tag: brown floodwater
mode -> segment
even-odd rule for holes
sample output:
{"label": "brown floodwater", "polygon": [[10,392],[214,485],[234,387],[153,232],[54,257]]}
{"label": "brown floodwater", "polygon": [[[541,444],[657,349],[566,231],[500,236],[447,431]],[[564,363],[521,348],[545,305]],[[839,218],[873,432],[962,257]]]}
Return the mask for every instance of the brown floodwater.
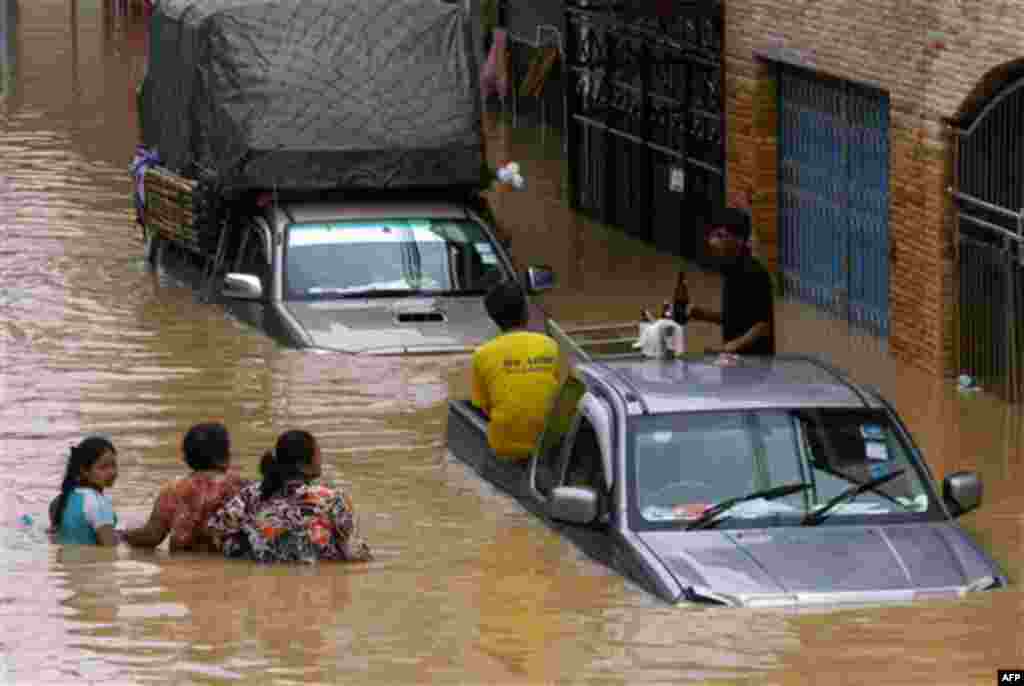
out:
{"label": "brown floodwater", "polygon": [[[665,606],[582,555],[445,454],[445,400],[468,393],[467,357],[366,359],[285,350],[196,299],[191,290],[143,266],[127,170],[137,136],[133,89],[144,68],[144,27],[140,17],[118,14],[100,0],[0,1],[0,561],[0,683],[474,683],[945,683],[994,683],[996,668],[1024,666],[1024,646],[1016,631],[1024,613],[1021,579],[1024,499],[1014,486],[1022,465],[1020,412],[983,393],[970,396],[887,359],[883,346],[800,304],[779,303],[780,349],[823,353],[861,379],[881,387],[908,422],[938,476],[960,469],[977,469],[986,483],[985,506],[962,523],[1008,572],[1013,587],[961,601],[824,612],[757,611]],[[110,492],[123,522],[139,522],[147,515],[157,485],[184,472],[177,446],[190,423],[214,417],[228,423],[242,472],[255,477],[258,456],[286,427],[307,427],[322,440],[326,476],[349,487],[378,559],[366,566],[262,567],[211,557],[50,545],[43,531],[45,506],[58,486],[69,445],[88,432],[109,433],[120,450],[120,479]],[[524,164],[528,190],[493,197],[519,262],[554,265],[562,283],[544,302],[562,320],[635,319],[641,305],[655,305],[670,292],[680,261],[565,210],[560,141],[551,133],[489,120],[492,157]],[[694,297],[714,302],[716,277],[691,270]],[[691,345],[712,343],[717,332],[693,326]],[[32,527],[17,524],[24,513],[37,518]]]}

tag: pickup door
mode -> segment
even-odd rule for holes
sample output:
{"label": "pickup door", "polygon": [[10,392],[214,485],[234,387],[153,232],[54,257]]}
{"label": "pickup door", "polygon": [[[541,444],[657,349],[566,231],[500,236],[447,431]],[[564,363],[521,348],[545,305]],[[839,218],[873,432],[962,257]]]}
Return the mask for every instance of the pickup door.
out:
{"label": "pickup door", "polygon": [[589,524],[563,524],[562,528],[590,555],[603,562],[610,563],[612,543],[609,536],[614,519],[615,485],[611,459],[612,413],[607,403],[587,391],[582,382],[570,375],[556,398],[531,462],[529,479],[531,494],[550,515],[547,504],[554,489],[561,486],[583,487],[595,491],[599,508],[597,519]]}

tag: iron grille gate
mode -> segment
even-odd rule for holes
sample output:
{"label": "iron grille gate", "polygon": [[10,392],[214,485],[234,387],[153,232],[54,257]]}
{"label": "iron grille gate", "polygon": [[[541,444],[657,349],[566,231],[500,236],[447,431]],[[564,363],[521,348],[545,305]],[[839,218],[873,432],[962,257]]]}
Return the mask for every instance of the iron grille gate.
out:
{"label": "iron grille gate", "polygon": [[725,128],[722,61],[723,6],[719,0],[679,0],[671,5],[671,12],[646,14],[624,8],[622,3],[578,0],[567,2],[566,21],[568,183],[571,206],[601,222],[619,226],[631,234],[677,254],[700,258],[702,241],[699,220],[713,204],[724,201]]}
{"label": "iron grille gate", "polygon": [[887,95],[869,88],[780,64],[778,73],[779,123],[779,215],[780,261],[786,293],[816,305],[884,338],[889,331],[889,241],[888,218],[889,190],[889,105]]}
{"label": "iron grille gate", "polygon": [[1024,397],[1024,235],[1024,78],[1001,91],[966,128],[958,130],[955,196],[957,202],[959,301],[958,363],[960,371],[976,378],[981,385],[1016,403]]}

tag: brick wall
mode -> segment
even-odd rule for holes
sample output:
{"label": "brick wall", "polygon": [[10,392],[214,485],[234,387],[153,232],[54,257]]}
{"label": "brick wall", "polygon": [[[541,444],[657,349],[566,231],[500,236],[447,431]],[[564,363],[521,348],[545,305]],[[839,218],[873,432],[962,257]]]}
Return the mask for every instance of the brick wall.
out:
{"label": "brick wall", "polygon": [[773,60],[787,61],[835,77],[869,84],[890,94],[890,349],[893,355],[936,374],[950,373],[955,365],[953,235],[949,198],[945,190],[951,183],[952,139],[944,122],[992,90],[986,83],[1007,63],[1024,58],[1024,22],[1020,22],[1021,0],[726,0],[726,96],[728,123],[728,195],[731,202],[749,201],[754,216],[760,253],[774,270],[777,265],[777,111]]}

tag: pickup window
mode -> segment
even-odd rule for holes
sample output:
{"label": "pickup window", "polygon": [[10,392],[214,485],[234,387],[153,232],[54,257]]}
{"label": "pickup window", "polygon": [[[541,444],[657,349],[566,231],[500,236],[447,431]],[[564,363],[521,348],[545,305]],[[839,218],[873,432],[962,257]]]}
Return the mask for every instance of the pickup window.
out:
{"label": "pickup window", "polygon": [[532,475],[534,491],[542,498],[547,498],[553,489],[560,486],[572,486],[590,488],[597,494],[599,517],[608,514],[611,505],[610,480],[605,467],[606,462],[598,430],[587,416],[588,397],[591,402],[600,402],[585,394],[586,388],[582,382],[570,375],[556,397],[548,416],[547,423],[538,444],[536,465]]}
{"label": "pickup window", "polygon": [[605,473],[601,446],[595,428],[587,417],[581,417],[575,435],[570,438],[572,443],[563,479],[559,485],[591,488],[598,496],[598,517],[609,512],[611,501],[609,490],[609,481]]}
{"label": "pickup window", "polygon": [[565,470],[565,442],[573,426],[573,421],[577,414],[585,389],[584,384],[577,379],[570,376],[562,386],[553,404],[538,444],[536,466],[533,477],[534,488],[542,497],[547,497],[553,488],[561,484],[562,476]]}
{"label": "pickup window", "polygon": [[262,287],[266,293],[270,286],[269,273],[269,260],[264,245],[263,237],[258,229],[250,226],[246,231],[233,271],[257,276],[261,279]]}
{"label": "pickup window", "polygon": [[588,487],[600,492],[607,491],[607,482],[604,472],[601,450],[596,432],[590,421],[582,417],[572,443],[563,485]]}
{"label": "pickup window", "polygon": [[285,282],[288,299],[312,299],[406,295],[413,294],[444,295],[482,295],[492,286],[509,277],[490,238],[482,226],[470,220],[398,218],[394,219],[354,220],[293,224],[289,226],[285,260]]}

